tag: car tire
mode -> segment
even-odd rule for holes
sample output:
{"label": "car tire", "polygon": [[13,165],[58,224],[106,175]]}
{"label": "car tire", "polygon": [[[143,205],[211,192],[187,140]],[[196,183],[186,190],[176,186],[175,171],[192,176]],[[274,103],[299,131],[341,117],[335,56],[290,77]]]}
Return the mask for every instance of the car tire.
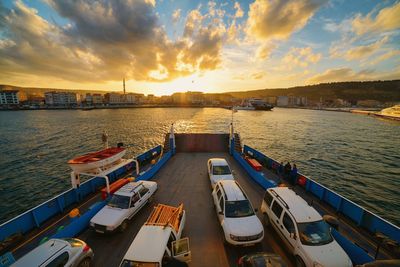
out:
{"label": "car tire", "polygon": [[90,267],[91,265],[91,259],[89,258],[85,258],[85,259],[81,261],[78,265],[78,267]]}
{"label": "car tire", "polygon": [[263,221],[265,226],[267,227],[271,224],[270,223],[269,217],[267,213],[264,213],[263,216]]}
{"label": "car tire", "polygon": [[120,232],[124,232],[128,227],[128,220],[126,219],[121,223],[120,228]]}
{"label": "car tire", "polygon": [[296,255],[295,258],[296,267],[306,267],[306,266],[303,260],[302,260],[300,256]]}

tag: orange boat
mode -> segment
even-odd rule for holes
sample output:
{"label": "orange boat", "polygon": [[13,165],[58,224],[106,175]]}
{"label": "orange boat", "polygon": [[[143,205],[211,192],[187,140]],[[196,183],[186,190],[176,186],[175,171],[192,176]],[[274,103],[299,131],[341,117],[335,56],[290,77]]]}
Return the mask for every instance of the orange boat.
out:
{"label": "orange boat", "polygon": [[106,149],[86,154],[72,159],[68,161],[69,166],[71,167],[74,172],[78,173],[100,168],[107,166],[117,161],[123,157],[126,153],[126,149],[121,147],[112,147]]}

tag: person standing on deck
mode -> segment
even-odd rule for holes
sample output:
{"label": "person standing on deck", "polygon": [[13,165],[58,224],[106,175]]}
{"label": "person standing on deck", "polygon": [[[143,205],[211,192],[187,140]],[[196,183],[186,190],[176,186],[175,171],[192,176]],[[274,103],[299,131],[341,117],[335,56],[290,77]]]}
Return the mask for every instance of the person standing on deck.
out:
{"label": "person standing on deck", "polygon": [[293,167],[290,174],[290,183],[293,185],[295,185],[297,177],[297,168],[296,164],[293,164]]}
{"label": "person standing on deck", "polygon": [[282,161],[278,167],[278,171],[277,169],[278,175],[280,177],[282,177],[284,174],[284,165]]}
{"label": "person standing on deck", "polygon": [[291,166],[289,162],[287,162],[287,163],[284,167],[284,175],[285,179],[289,179],[290,177],[289,178],[291,171]]}

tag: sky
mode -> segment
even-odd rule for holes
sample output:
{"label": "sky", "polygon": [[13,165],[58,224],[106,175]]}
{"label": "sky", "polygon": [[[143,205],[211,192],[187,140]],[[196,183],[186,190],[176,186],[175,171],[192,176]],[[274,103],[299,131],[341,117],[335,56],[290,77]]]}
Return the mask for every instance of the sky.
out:
{"label": "sky", "polygon": [[344,0],[311,0],[199,1],[177,0],[78,0],[74,1],[54,0],[0,0],[0,84],[35,87],[120,91],[125,77],[127,92],[162,95],[188,91],[219,92],[250,90],[268,88],[282,88],[328,82],[400,79],[400,1]]}

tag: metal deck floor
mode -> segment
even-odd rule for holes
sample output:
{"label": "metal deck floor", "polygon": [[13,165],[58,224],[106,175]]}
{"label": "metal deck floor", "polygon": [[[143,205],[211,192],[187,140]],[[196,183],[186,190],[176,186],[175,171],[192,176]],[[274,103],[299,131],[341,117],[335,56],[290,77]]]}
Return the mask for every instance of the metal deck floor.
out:
{"label": "metal deck floor", "polygon": [[[248,253],[262,251],[273,251],[281,256],[292,267],[294,258],[286,253],[284,245],[276,233],[270,228],[265,228],[265,237],[261,245],[250,247],[235,247],[223,244],[223,234],[218,222],[211,196],[211,188],[206,167],[207,160],[212,157],[225,157],[234,171],[236,178],[245,191],[255,208],[259,208],[263,195],[265,191],[249,178],[245,172],[228,153],[177,153],[156,175],[152,180],[158,182],[158,190],[155,195],[154,200],[150,205],[146,205],[131,221],[126,232],[103,235],[98,234],[91,230],[86,231],[78,237],[86,241],[92,248],[95,254],[94,266],[118,266],[124,255],[140,228],[146,220],[155,204],[160,203],[175,205],[183,203],[187,215],[186,224],[182,235],[190,237],[190,246],[192,253],[192,260],[189,266],[236,266],[238,257]],[[258,211],[258,215],[261,219],[262,214]]]}

